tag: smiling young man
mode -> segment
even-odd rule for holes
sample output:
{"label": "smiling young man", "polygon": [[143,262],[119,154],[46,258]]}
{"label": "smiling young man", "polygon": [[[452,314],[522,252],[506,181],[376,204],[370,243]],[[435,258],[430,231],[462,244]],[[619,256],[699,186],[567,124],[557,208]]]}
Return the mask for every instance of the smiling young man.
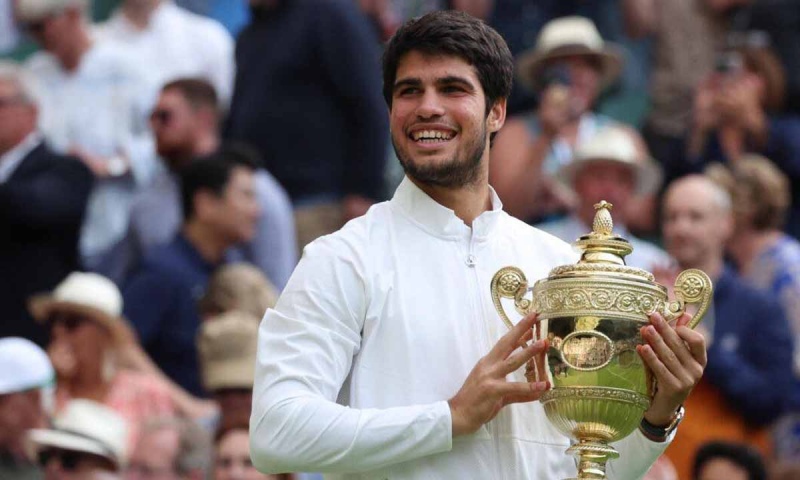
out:
{"label": "smiling young man", "polygon": [[[545,342],[532,342],[520,349],[536,319],[528,315],[509,331],[493,309],[489,287],[492,275],[502,266],[517,265],[533,279],[543,278],[553,266],[575,261],[568,245],[507,215],[487,179],[491,138],[503,125],[514,64],[505,42],[493,29],[461,12],[432,12],[403,26],[391,40],[384,55],[384,94],[389,107],[392,142],[407,175],[391,201],[375,205],[365,216],[349,222],[342,230],[311,243],[274,309],[267,312],[260,328],[250,440],[253,462],[263,472],[322,471],[337,479],[394,479],[451,478],[478,479],[561,478],[576,474],[575,461],[564,453],[570,442],[548,423],[538,399],[549,386],[547,382],[526,382],[521,367],[530,362],[541,371]],[[667,426],[702,373],[706,358],[702,337],[683,327],[674,331],[657,319],[642,332],[650,344],[640,351],[662,383],[646,418],[652,425]],[[666,446],[672,434],[667,427],[658,442],[637,432],[617,445],[624,460],[610,464],[610,478],[640,478]]]}

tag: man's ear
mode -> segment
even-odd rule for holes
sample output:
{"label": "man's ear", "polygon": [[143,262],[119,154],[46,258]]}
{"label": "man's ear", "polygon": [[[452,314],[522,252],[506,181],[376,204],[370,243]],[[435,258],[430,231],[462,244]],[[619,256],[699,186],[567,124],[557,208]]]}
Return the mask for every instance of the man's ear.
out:
{"label": "man's ear", "polygon": [[492,133],[499,131],[504,124],[506,116],[507,106],[507,98],[502,98],[500,99],[496,100],[487,117],[487,128],[491,134]]}

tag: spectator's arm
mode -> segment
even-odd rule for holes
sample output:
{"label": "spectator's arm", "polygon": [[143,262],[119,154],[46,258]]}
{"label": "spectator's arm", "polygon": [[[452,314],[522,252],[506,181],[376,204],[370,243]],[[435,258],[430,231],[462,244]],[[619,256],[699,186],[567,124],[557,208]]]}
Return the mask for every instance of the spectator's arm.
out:
{"label": "spectator's arm", "polygon": [[63,160],[55,167],[39,176],[28,181],[0,183],[0,224],[8,228],[17,228],[43,230],[59,229],[81,223],[93,182],[93,175],[84,165],[75,159],[69,158]]}
{"label": "spectator's arm", "polygon": [[323,73],[329,78],[344,107],[347,117],[343,119],[350,127],[350,148],[348,154],[350,163],[345,168],[343,181],[345,194],[356,195],[375,200],[381,199],[388,148],[388,118],[386,106],[381,93],[381,86],[378,41],[372,33],[365,17],[354,4],[333,1],[319,4],[327,7],[315,16]]}
{"label": "spectator's arm", "polygon": [[621,0],[621,4],[625,28],[627,35],[635,39],[644,37],[655,33],[656,29],[658,12],[656,6],[656,0]]}
{"label": "spectator's arm", "polygon": [[351,369],[353,357],[359,350],[368,304],[368,286],[364,279],[370,277],[356,252],[364,246],[353,246],[345,255],[342,244],[332,248],[332,239],[325,237],[305,248],[305,254],[275,308],[268,311],[260,328],[250,432],[251,457],[258,470],[275,473],[290,471],[352,472],[367,470],[450,450],[452,445],[452,430],[450,409],[446,400],[430,404],[382,409],[352,409],[334,402]]}

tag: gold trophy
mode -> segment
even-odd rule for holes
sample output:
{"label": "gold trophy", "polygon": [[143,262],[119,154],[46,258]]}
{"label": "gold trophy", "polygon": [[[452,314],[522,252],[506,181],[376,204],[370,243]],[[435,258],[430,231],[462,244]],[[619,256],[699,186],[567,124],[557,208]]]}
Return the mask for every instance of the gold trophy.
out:
{"label": "gold trophy", "polygon": [[[610,444],[626,437],[638,427],[651,402],[656,385],[653,375],[636,351],[636,345],[643,344],[640,328],[649,323],[648,314],[659,311],[669,323],[681,316],[689,304],[699,305],[688,327],[695,328],[708,308],[712,298],[712,282],[704,272],[694,269],[682,271],[675,281],[675,301],[669,301],[667,289],[656,282],[651,272],[625,265],[624,258],[634,250],[628,241],[612,234],[611,204],[603,201],[597,204],[592,233],[583,236],[573,244],[583,252],[579,263],[553,268],[547,278],[539,281],[530,289],[524,272],[513,266],[500,269],[491,280],[491,291],[494,304],[505,324],[512,325],[501,304],[501,298],[513,299],[516,310],[523,315],[538,311],[540,323],[534,329],[534,339],[548,339],[549,347],[546,354],[547,376],[553,387],[540,398],[549,421],[575,442],[566,452],[578,458],[578,479],[605,479],[606,461],[620,456]],[[524,298],[532,289],[532,299]]]}

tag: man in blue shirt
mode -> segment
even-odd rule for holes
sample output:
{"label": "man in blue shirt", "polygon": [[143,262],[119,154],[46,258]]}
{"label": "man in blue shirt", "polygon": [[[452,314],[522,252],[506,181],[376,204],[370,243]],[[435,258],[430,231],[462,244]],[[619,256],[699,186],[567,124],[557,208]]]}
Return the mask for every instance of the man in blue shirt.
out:
{"label": "man in blue shirt", "polygon": [[235,245],[251,240],[255,234],[259,211],[255,190],[255,173],[257,166],[241,156],[223,154],[196,161],[186,168],[181,177],[181,198],[185,219],[181,230],[170,243],[153,249],[146,253],[138,270],[124,288],[125,314],[135,328],[146,351],[167,376],[194,395],[201,395],[203,391],[199,378],[195,336],[200,323],[197,304],[214,269],[223,263],[228,250]]}

